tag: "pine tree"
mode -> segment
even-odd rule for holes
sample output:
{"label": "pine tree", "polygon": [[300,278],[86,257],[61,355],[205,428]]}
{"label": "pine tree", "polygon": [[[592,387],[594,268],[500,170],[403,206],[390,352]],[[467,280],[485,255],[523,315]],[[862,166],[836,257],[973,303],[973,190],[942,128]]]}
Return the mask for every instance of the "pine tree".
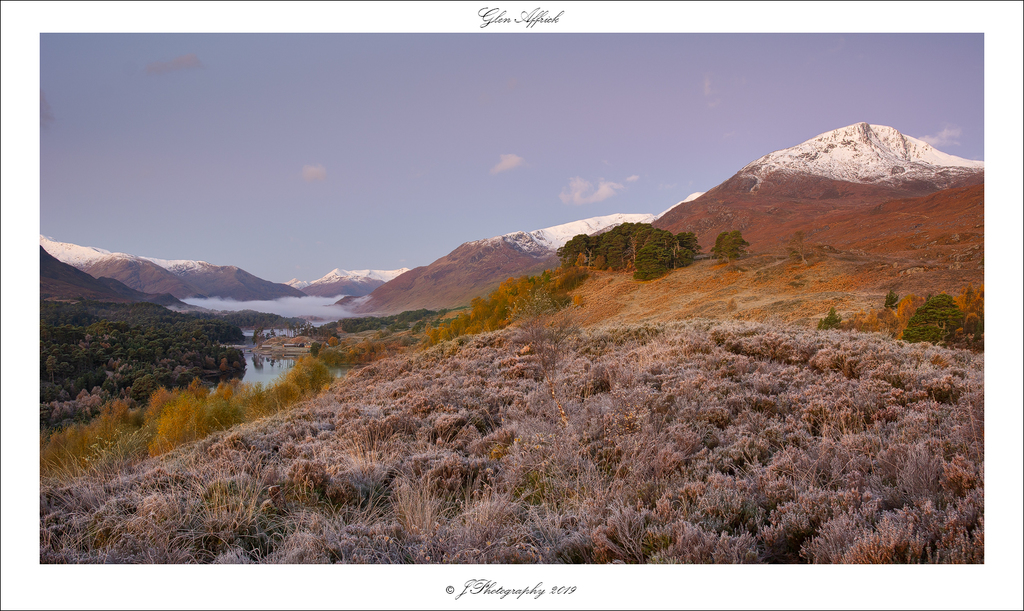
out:
{"label": "pine tree", "polygon": [[735,230],[731,232],[721,232],[716,239],[716,243],[711,252],[718,258],[727,262],[731,260],[744,256],[749,243],[742,236],[740,230]]}
{"label": "pine tree", "polygon": [[887,293],[884,304],[884,308],[895,310],[899,302],[899,296],[893,291],[891,290]]}
{"label": "pine tree", "polygon": [[945,340],[956,331],[964,317],[962,312],[954,302],[952,297],[944,293],[939,294],[928,299],[925,304],[918,309],[910,320],[907,327],[903,332],[902,338],[909,342],[920,342],[925,341],[937,344]]}
{"label": "pine tree", "polygon": [[817,328],[819,330],[824,330],[835,329],[839,327],[842,321],[841,317],[836,313],[835,307],[831,307],[827,316],[819,321]]}

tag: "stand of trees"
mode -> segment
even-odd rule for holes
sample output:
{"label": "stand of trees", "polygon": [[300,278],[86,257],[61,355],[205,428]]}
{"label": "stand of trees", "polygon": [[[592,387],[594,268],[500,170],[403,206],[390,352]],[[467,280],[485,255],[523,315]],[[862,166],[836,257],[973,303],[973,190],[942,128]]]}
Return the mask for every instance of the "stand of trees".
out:
{"label": "stand of trees", "polygon": [[887,294],[882,308],[856,312],[844,320],[832,308],[826,318],[819,321],[818,329],[838,328],[866,332],[879,332],[911,343],[926,341],[931,343],[978,350],[983,348],[984,322],[984,285],[976,290],[970,285],[962,288],[956,297],[943,293],[925,298],[910,294],[901,298],[892,290]]}
{"label": "stand of trees", "polygon": [[40,301],[40,321],[51,326],[88,326],[101,321],[118,322],[125,322],[131,327],[167,326],[174,331],[199,330],[212,341],[222,343],[243,343],[244,335],[237,324],[209,314],[178,313],[154,303],[132,303],[128,304],[88,301],[73,303]]}
{"label": "stand of trees", "polygon": [[66,418],[89,417],[76,405],[59,405],[60,401],[72,403],[87,396],[104,398],[120,397],[144,404],[158,387],[183,387],[200,377],[236,373],[244,370],[245,360],[240,350],[222,345],[215,337],[242,338],[241,330],[235,327],[229,332],[222,327],[223,321],[191,320],[132,325],[127,322],[101,320],[85,325],[52,325],[44,320],[40,324],[40,387],[41,421],[55,425]]}
{"label": "stand of trees", "polygon": [[656,228],[646,223],[624,223],[606,232],[592,237],[581,233],[574,237],[557,251],[563,267],[591,267],[602,270],[632,270],[637,280],[650,280],[665,275],[669,270],[690,265],[701,248],[693,231],[676,234]]}

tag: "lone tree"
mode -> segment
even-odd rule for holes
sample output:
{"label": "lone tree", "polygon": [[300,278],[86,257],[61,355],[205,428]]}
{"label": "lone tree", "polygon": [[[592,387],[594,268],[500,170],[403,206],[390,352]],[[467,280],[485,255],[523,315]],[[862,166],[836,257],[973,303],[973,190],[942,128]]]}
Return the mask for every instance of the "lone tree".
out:
{"label": "lone tree", "polygon": [[710,252],[719,259],[727,262],[745,255],[749,242],[744,240],[739,230],[735,230],[730,232],[721,232],[716,239],[715,245]]}
{"label": "lone tree", "polygon": [[824,330],[835,329],[839,327],[842,321],[841,317],[836,313],[835,307],[831,307],[827,316],[819,321],[817,328],[819,330]]}
{"label": "lone tree", "polygon": [[957,306],[949,295],[942,293],[928,299],[915,313],[908,323],[907,327],[903,332],[902,339],[911,343],[925,341],[936,344],[945,340],[955,332],[964,317],[962,312]]}
{"label": "lone tree", "polygon": [[885,308],[894,310],[897,308],[899,301],[899,297],[894,291],[890,290],[887,294],[885,299],[884,306]]}

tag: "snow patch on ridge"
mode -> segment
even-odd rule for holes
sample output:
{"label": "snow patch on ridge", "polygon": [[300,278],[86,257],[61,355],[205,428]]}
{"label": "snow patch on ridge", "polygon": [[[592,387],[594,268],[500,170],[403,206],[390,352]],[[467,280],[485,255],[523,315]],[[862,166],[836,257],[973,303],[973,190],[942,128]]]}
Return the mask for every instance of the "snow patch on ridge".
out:
{"label": "snow patch on ridge", "polygon": [[676,204],[675,204],[654,217],[654,221],[655,220],[659,219],[676,207],[684,203],[687,203],[696,199],[705,194],[705,192],[694,192]]}
{"label": "snow patch on ridge", "polygon": [[69,243],[58,242],[47,236],[40,235],[40,244],[48,254],[61,261],[78,269],[83,270],[98,261],[114,256],[131,256],[121,253],[112,253],[107,250],[91,247],[84,247]]}
{"label": "snow patch on ridge", "polygon": [[473,244],[502,241],[519,251],[538,258],[550,255],[578,234],[590,235],[628,222],[635,223],[650,223],[656,218],[653,214],[615,214],[580,220],[528,232],[519,231],[469,243]]}
{"label": "snow patch on ridge", "polygon": [[49,237],[40,235],[40,245],[52,256],[65,263],[84,271],[92,265],[100,261],[113,258],[140,261],[147,261],[157,265],[179,276],[185,275],[191,272],[199,272],[216,267],[204,261],[180,260],[169,260],[138,256],[125,253],[115,252],[93,247],[81,246],[69,243],[58,242]]}

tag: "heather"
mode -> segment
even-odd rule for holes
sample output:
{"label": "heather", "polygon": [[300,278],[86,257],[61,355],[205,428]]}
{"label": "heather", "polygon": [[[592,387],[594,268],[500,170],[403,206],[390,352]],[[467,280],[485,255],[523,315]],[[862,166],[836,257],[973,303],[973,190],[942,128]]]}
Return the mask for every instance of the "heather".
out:
{"label": "heather", "polygon": [[46,562],[675,563],[899,563],[984,561],[984,356],[968,351],[894,341],[880,334],[805,330],[754,323],[705,321],[579,329],[570,311],[534,317],[513,328],[443,341],[430,348],[380,359],[350,373],[313,398],[176,446],[152,458],[96,459],[80,473],[56,473],[41,481],[40,560]]}

